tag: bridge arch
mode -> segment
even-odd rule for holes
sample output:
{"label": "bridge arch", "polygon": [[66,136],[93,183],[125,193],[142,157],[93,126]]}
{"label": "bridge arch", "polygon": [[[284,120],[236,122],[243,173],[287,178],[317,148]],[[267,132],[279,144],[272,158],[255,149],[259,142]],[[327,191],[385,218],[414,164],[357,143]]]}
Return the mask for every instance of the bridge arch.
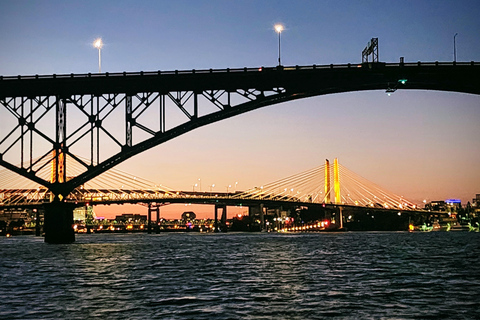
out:
{"label": "bridge arch", "polygon": [[[142,72],[136,73],[0,77],[0,105],[10,112],[14,124],[6,137],[0,137],[0,165],[49,188],[56,194],[67,195],[75,188],[133,156],[197,128],[266,106],[309,97],[345,92],[371,90],[384,90],[392,92],[398,89],[417,89],[450,91],[480,94],[480,64],[475,62],[463,63],[439,63],[389,64],[372,63],[318,66],[305,66],[241,69]],[[164,109],[170,105],[185,116],[186,121],[175,126],[167,127],[168,114]],[[111,131],[104,125],[119,109],[122,113],[123,121],[120,133]],[[142,114],[151,108],[158,108],[159,127],[152,127],[143,122]],[[84,167],[84,171],[78,174],[69,174],[63,154],[68,155]],[[100,154],[104,145],[100,141],[100,134],[117,148],[118,152],[101,159]],[[90,157],[81,158],[72,152],[72,147],[84,142],[91,151]],[[55,133],[41,131],[41,120],[47,117],[54,118]],[[76,109],[83,119],[72,128],[68,116],[70,107]],[[52,179],[42,174],[53,160],[55,168],[66,167],[63,171],[56,170]],[[42,140],[48,147],[34,157],[34,141]],[[136,130],[149,137],[138,142],[133,138]],[[208,104],[214,111],[202,112],[202,103]]]}

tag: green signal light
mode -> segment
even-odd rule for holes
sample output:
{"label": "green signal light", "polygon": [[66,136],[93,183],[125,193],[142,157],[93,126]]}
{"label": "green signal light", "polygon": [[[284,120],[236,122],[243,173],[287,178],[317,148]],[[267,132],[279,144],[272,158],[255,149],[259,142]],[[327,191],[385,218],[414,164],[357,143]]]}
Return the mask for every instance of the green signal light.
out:
{"label": "green signal light", "polygon": [[400,79],[397,81],[403,85],[405,85],[407,81],[407,79]]}

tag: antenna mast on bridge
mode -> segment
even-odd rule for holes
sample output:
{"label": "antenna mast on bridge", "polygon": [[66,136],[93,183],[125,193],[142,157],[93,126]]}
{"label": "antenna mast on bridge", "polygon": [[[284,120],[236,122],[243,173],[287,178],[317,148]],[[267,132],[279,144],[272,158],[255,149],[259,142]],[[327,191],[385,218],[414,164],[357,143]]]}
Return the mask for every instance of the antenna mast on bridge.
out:
{"label": "antenna mast on bridge", "polygon": [[369,57],[371,54],[372,56],[372,61],[370,62],[379,62],[378,45],[378,38],[372,38],[369,42],[368,44],[362,52],[362,63],[368,63]]}

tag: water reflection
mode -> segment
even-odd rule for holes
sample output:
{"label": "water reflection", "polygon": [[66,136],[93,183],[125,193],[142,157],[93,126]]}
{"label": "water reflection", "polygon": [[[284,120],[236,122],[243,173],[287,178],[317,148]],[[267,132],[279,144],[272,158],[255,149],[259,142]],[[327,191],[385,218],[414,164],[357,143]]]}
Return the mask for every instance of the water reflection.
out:
{"label": "water reflection", "polygon": [[299,319],[329,317],[352,318],[392,318],[439,317],[451,312],[451,304],[457,305],[456,316],[468,318],[478,305],[480,240],[478,233],[413,234],[401,233],[278,234],[188,234],[79,235],[74,245],[46,245],[41,238],[25,237],[0,238],[0,302],[0,319],[13,319],[65,318],[72,319],[98,318],[131,319],[249,319],[278,318]]}

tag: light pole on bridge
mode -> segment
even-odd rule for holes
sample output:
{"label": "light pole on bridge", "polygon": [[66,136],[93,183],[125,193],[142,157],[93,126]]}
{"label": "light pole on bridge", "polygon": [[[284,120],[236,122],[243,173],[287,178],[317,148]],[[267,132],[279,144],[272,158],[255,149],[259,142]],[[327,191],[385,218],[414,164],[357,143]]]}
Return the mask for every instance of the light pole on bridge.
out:
{"label": "light pole on bridge", "polygon": [[99,73],[101,73],[101,48],[103,47],[103,43],[101,38],[99,38],[94,41],[93,46],[98,49],[99,59]]}
{"label": "light pole on bridge", "polygon": [[278,65],[281,66],[281,33],[284,29],[284,26],[281,24],[276,24],[274,27],[275,30],[278,34]]}
{"label": "light pole on bridge", "polygon": [[459,33],[455,33],[454,38],[454,62],[456,62],[456,37],[458,34]]}

